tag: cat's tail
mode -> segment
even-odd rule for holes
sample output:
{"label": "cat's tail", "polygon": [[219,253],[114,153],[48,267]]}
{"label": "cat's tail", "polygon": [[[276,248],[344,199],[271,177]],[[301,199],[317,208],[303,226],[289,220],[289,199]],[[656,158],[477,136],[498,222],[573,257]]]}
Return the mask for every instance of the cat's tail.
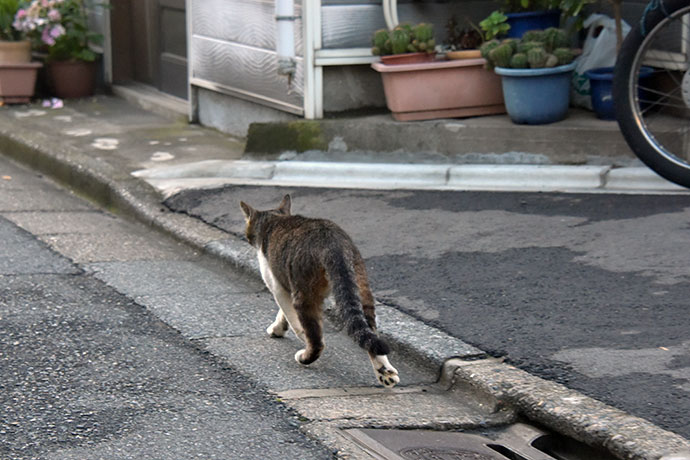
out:
{"label": "cat's tail", "polygon": [[323,262],[327,274],[331,282],[331,287],[335,302],[347,332],[360,347],[377,356],[389,354],[390,350],[388,346],[370,327],[364,314],[352,266],[341,253],[333,251],[325,255]]}

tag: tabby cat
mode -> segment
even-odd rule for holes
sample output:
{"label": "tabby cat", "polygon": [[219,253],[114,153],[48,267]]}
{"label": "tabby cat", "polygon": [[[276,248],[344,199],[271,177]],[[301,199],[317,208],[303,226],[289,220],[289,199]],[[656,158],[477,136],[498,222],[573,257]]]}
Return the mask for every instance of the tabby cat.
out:
{"label": "tabby cat", "polygon": [[306,366],[318,359],[324,348],[322,322],[324,300],[332,292],[337,310],[346,330],[359,346],[367,351],[378,381],[386,387],[392,387],[399,382],[398,372],[388,361],[389,346],[377,336],[376,329],[374,299],[369,286],[363,259],[349,236],[338,226],[329,220],[309,218],[290,214],[291,198],[287,194],[276,209],[265,211],[257,210],[243,202],[239,203],[246,220],[246,236],[249,243],[257,249],[262,278],[280,307],[275,320],[266,330],[273,337],[283,337],[289,328],[307,345],[295,354],[296,361]]}

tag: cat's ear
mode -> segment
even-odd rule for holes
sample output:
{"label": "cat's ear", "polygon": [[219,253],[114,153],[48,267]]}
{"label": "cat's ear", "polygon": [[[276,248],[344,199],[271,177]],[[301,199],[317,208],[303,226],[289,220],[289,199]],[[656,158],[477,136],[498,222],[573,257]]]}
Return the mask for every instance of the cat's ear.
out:
{"label": "cat's ear", "polygon": [[253,208],[242,201],[241,200],[240,205],[241,209],[247,222],[249,221],[255,212]]}
{"label": "cat's ear", "polygon": [[280,204],[277,210],[282,214],[286,215],[290,215],[291,209],[291,198],[289,194],[285,195]]}

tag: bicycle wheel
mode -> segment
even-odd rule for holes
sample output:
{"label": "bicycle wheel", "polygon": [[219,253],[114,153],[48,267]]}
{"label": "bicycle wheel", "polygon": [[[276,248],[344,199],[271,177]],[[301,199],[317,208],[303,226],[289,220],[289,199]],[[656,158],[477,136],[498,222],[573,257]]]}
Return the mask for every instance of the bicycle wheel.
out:
{"label": "bicycle wheel", "polygon": [[613,94],[616,115],[621,131],[628,144],[641,161],[661,176],[677,184],[690,188],[690,0],[652,0],[639,23],[630,31],[621,48],[614,73]]}

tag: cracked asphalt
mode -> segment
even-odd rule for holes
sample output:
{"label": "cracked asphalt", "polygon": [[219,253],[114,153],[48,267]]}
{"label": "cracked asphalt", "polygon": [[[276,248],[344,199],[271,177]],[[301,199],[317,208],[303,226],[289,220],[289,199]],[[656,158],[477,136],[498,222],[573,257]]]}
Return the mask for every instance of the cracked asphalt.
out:
{"label": "cracked asphalt", "polygon": [[530,193],[333,190],[327,189],[230,186],[217,189],[184,191],[165,201],[172,210],[190,214],[241,238],[243,222],[238,204],[241,199],[262,210],[275,206],[285,192],[293,195],[293,213],[332,219],[350,233],[365,257],[377,300],[395,307],[540,377],[553,380],[689,438],[690,388],[690,317],[687,313],[687,298],[690,288],[687,249],[690,245],[690,196]]}

